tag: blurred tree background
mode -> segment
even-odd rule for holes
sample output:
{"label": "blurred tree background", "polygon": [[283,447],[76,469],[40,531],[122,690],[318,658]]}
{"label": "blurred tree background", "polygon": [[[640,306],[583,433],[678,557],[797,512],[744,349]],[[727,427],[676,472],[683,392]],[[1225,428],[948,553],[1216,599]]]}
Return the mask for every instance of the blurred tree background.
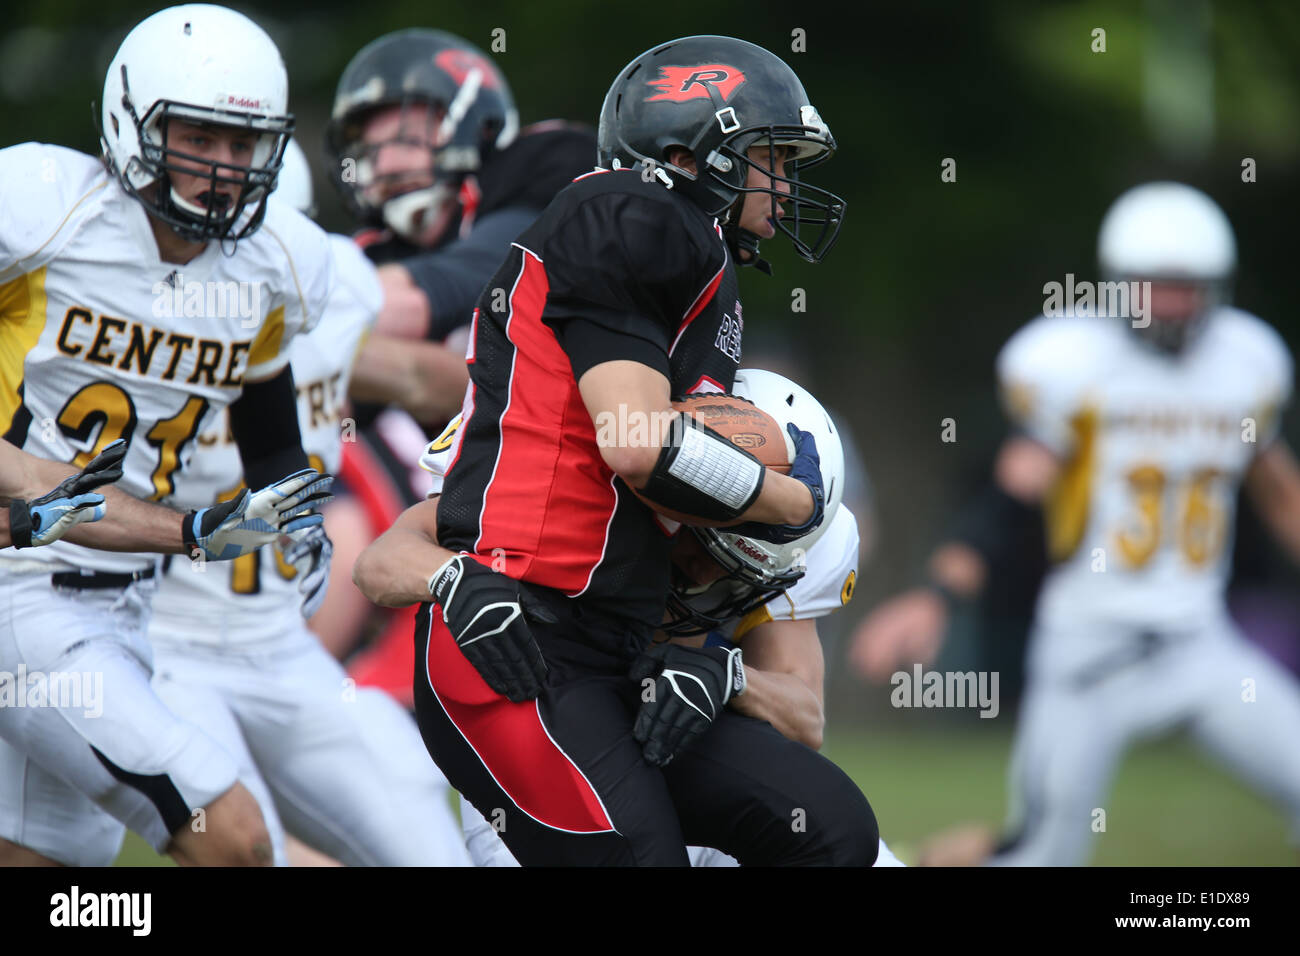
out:
{"label": "blurred tree background", "polygon": [[[431,4],[409,0],[318,0],[307,6],[233,4],[268,29],[285,56],[301,142],[315,165],[323,225],[342,232],[350,228],[328,186],[320,144],[337,77],[356,49],[387,31],[410,26],[436,27],[462,35],[493,55],[512,84],[524,123],[555,116],[594,123],[608,83],[626,62],[656,42],[691,33],[726,33],[766,46],[792,64],[839,142],[839,154],[809,177],[848,199],[847,223],[832,254],[818,267],[798,261],[781,239],[767,243],[776,276],[744,275],[746,351],[795,363],[807,385],[849,426],[870,474],[877,514],[876,552],[860,573],[857,599],[832,630],[840,635],[878,599],[912,581],[952,512],[987,468],[1004,428],[993,387],[993,360],[1005,338],[1042,308],[1044,283],[1093,277],[1096,230],[1109,201],[1138,181],[1172,177],[1203,188],[1222,205],[1236,228],[1241,262],[1234,300],[1276,326],[1294,351],[1300,346],[1291,239],[1300,199],[1300,6],[1289,0],[1252,3],[1200,0],[798,4],[727,0],[697,7],[571,0]],[[125,32],[157,4],[44,0],[11,11],[0,45],[0,143],[45,140],[93,152],[98,141],[89,103],[99,100],[106,66]],[[1300,577],[1248,519],[1240,534],[1240,579],[1292,596]],[[833,716],[890,717],[885,691],[863,689],[831,661]],[[939,439],[944,418],[956,420],[957,442]],[[1300,426],[1293,414],[1284,426],[1294,445],[1300,445]],[[956,182],[941,181],[943,160],[955,160]],[[797,289],[806,293],[806,312],[792,311]],[[1243,181],[1244,161],[1253,160],[1256,182]],[[492,53],[494,29],[506,46]]]}

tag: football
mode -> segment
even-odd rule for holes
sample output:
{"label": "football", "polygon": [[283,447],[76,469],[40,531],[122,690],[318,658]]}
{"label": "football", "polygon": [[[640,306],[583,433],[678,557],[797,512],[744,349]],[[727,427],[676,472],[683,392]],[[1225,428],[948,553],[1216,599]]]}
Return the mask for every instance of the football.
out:
{"label": "football", "polygon": [[674,409],[691,416],[755,456],[763,465],[787,475],[794,455],[794,443],[782,425],[747,399],[727,394],[693,395],[671,403]]}

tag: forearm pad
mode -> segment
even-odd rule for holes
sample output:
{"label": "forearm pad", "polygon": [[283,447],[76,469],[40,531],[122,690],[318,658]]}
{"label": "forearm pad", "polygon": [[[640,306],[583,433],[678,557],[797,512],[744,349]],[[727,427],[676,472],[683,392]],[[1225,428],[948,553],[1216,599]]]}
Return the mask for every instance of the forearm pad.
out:
{"label": "forearm pad", "polygon": [[229,408],[230,428],[240,452],[246,484],[251,489],[258,489],[310,466],[302,448],[295,389],[291,369],[287,367],[278,374],[266,381],[245,384],[241,396]]}
{"label": "forearm pad", "polygon": [[688,415],[682,414],[674,421],[650,478],[640,491],[646,498],[671,510],[708,520],[731,521],[746,512],[761,493],[766,470],[754,455],[734,445],[717,432]]}

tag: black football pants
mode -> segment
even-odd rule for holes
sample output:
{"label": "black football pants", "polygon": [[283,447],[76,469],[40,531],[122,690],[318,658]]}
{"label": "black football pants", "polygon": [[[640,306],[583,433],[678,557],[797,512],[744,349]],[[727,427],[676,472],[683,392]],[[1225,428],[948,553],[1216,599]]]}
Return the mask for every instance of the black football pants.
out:
{"label": "black football pants", "polygon": [[425,604],[416,620],[415,710],[427,748],[452,785],[467,797],[497,830],[521,865],[688,865],[686,845],[712,846],[736,857],[744,865],[872,865],[878,850],[877,823],[865,796],[844,772],[812,749],[784,737],[766,723],[727,710],[691,745],[662,770],[647,763],[630,731],[640,702],[640,686],[621,674],[575,662],[564,643],[539,634],[539,642],[551,668],[546,689],[537,700],[516,704],[494,693],[460,652],[437,612]]}

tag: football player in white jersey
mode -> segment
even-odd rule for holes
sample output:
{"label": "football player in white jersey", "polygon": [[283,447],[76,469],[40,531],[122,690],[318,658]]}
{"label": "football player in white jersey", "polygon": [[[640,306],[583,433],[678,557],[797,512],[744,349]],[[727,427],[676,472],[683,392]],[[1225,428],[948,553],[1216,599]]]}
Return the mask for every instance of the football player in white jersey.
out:
{"label": "football player in white jersey", "polygon": [[[816,438],[827,495],[826,517],[817,530],[783,546],[726,532],[726,528],[683,528],[663,517],[676,536],[674,584],[661,637],[692,646],[743,647],[746,690],[729,701],[740,712],[769,723],[781,733],[816,750],[822,746],[824,661],[815,621],[849,602],[856,584],[859,540],[856,517],[843,504],[844,460],[838,433],[828,414],[810,393],[785,377],[763,370],[738,370],[733,391],[783,421],[790,420]],[[420,464],[434,475],[428,501],[414,507],[358,561],[353,573],[358,585],[376,603],[394,606],[428,599],[428,584],[455,555],[436,544],[436,497],[456,449],[457,419],[429,446]],[[488,819],[462,796],[461,814],[471,858],[478,867],[518,865]],[[734,858],[712,848],[692,847],[691,864],[698,866],[736,866]],[[881,841],[876,866],[902,865]]]}
{"label": "football player in white jersey", "polygon": [[[175,492],[197,435],[227,406],[251,488],[272,485],[286,473],[306,471],[286,349],[319,318],[332,278],[326,234],[293,209],[266,205],[293,121],[287,113],[287,75],[274,44],[254,22],[222,6],[186,5],[157,12],[130,31],[110,65],[103,90],[101,158],[31,142],[0,151],[0,426],[6,439],[29,452],[80,468],[117,438],[128,442],[118,488],[138,498],[185,506]],[[149,553],[107,553],[61,541],[29,551],[0,553],[0,672],[102,674],[104,720],[67,706],[0,708],[0,737],[28,764],[21,777],[40,798],[32,809],[55,806],[71,820],[93,802],[182,863],[269,863],[271,845],[255,800],[239,782],[235,760],[215,740],[169,712],[150,688],[151,652],[144,635],[157,562]],[[200,516],[242,511],[267,496],[259,493],[185,519],[185,546],[150,546],[146,550],[186,552],[196,561],[233,557],[291,530],[320,582],[330,551],[317,515],[276,528],[264,522],[243,538],[218,537]],[[24,793],[0,799],[1,850],[42,852],[44,835],[22,818]],[[296,497],[311,499],[329,480],[311,472],[294,477]]]}
{"label": "football player in white jersey", "polygon": [[933,584],[899,596],[873,612],[856,634],[853,657],[861,672],[881,679],[900,664],[934,659],[947,619],[945,598],[973,596],[996,567],[997,531],[1042,501],[1052,566],[1040,593],[1028,657],[1027,684],[1012,760],[1010,834],[991,858],[996,864],[1080,864],[1089,857],[1093,818],[1124,750],[1137,738],[1185,724],[1196,741],[1261,792],[1277,800],[1300,831],[1300,687],[1288,673],[1240,636],[1225,607],[1237,489],[1243,484],[1270,530],[1300,562],[1300,468],[1278,432],[1278,416],[1292,389],[1292,360],[1281,338],[1259,318],[1227,305],[1226,285],[1236,265],[1235,240],[1226,217],[1207,195],[1179,183],[1154,183],[1132,188],[1112,205],[1100,228],[1099,261],[1106,280],[1151,284],[1133,318],[1098,315],[1039,317],[1012,337],[997,360],[1005,404],[1022,433],[1004,443],[996,463],[997,515],[967,537],[941,546],[929,562]]}
{"label": "football player in white jersey", "polygon": [[[159,583],[148,633],[155,655],[155,690],[172,711],[211,732],[241,762],[241,777],[250,776],[277,849],[283,844],[283,830],[347,865],[468,865],[468,859],[448,801],[448,783],[429,759],[414,720],[393,700],[379,689],[357,688],[306,625],[295,579],[298,572],[273,545],[199,574],[187,563],[173,561]],[[374,268],[349,236],[330,235],[336,279],[333,294],[317,327],[294,341],[288,352],[297,388],[304,445],[318,471],[337,473],[345,433],[344,408],[353,361],[380,308],[382,293]],[[177,482],[193,498],[229,497],[242,486],[241,463],[224,419],[199,437],[192,464]],[[291,144],[272,206],[287,198],[306,212],[313,204],[309,168],[295,142]]]}

